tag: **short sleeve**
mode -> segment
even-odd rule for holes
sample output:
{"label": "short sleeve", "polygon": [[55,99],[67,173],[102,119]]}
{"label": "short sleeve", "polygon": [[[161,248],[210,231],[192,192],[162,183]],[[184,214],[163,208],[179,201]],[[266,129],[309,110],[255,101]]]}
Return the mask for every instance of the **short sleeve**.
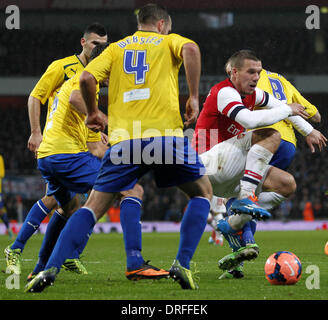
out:
{"label": "short sleeve", "polygon": [[171,33],[168,38],[169,42],[169,46],[174,56],[178,59],[182,61],[182,54],[181,56],[182,47],[187,43],[192,43],[196,44],[194,41],[184,37],[177,34]]}
{"label": "short sleeve", "polygon": [[64,81],[64,72],[61,64],[58,59],[49,65],[47,69],[38,82],[32,91],[30,95],[40,100],[43,105],[57,88],[60,88]]}
{"label": "short sleeve", "polygon": [[114,52],[114,43],[108,47],[97,57],[88,64],[84,70],[88,72],[94,76],[97,81],[98,82],[102,81],[108,78],[110,73]]}

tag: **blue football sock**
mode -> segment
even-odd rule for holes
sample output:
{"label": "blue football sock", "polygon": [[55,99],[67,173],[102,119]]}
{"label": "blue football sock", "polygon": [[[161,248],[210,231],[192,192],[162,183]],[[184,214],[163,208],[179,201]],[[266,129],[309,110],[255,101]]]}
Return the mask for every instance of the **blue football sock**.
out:
{"label": "blue football sock", "polygon": [[92,226],[89,231],[87,237],[84,237],[84,240],[79,247],[76,248],[71,256],[67,257],[70,259],[79,259],[86,246],[91,235],[93,231],[93,226]]}
{"label": "blue football sock", "polygon": [[254,244],[255,242],[254,236],[256,229],[256,222],[252,220],[246,223],[242,230],[242,238],[244,245],[250,244]]}
{"label": "blue football sock", "polygon": [[9,228],[9,221],[7,213],[5,212],[4,214],[0,216],[0,217],[8,230]]}
{"label": "blue football sock", "polygon": [[68,219],[61,215],[56,211],[55,211],[48,224],[46,232],[39,253],[39,258],[37,264],[32,272],[37,273],[43,270],[50,256],[58,238],[60,233],[64,227]]}
{"label": "blue football sock", "polygon": [[190,269],[190,262],[194,254],[205,229],[210,208],[210,203],[207,198],[195,197],[190,200],[187,208],[185,212],[181,223],[180,234],[180,240],[178,252],[176,258],[184,268]]}
{"label": "blue football sock", "polygon": [[219,220],[217,226],[217,230],[218,230],[224,234],[229,234],[233,235],[236,234],[237,230],[234,230],[230,225],[228,222],[228,217],[224,217],[226,218]]}
{"label": "blue football sock", "polygon": [[28,240],[34,233],[39,227],[41,223],[48,214],[49,214],[50,210],[43,204],[42,200],[38,200],[33,206],[30,210],[19,232],[15,241],[11,247],[11,249],[15,249],[19,248],[22,252],[25,246],[25,245]]}
{"label": "blue football sock", "polygon": [[141,254],[142,246],[142,234],[140,218],[141,216],[141,212],[142,200],[134,197],[130,197],[123,199],[120,205],[120,222],[123,230],[123,234],[126,254],[127,264],[127,270],[133,270],[137,269],[145,262]]}
{"label": "blue football sock", "polygon": [[96,217],[92,210],[82,207],[72,215],[66,224],[60,235],[58,239],[51,255],[46,265],[45,270],[55,266],[59,272],[62,265],[66,259],[72,256],[75,250],[77,250],[89,236],[90,231],[94,226],[96,222]]}

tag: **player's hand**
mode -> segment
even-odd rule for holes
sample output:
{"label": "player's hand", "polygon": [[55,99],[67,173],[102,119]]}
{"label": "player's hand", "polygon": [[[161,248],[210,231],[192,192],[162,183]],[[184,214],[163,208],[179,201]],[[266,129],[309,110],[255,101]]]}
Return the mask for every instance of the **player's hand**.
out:
{"label": "player's hand", "polygon": [[308,145],[312,153],[316,152],[315,151],[315,145],[319,146],[318,147],[320,152],[324,149],[323,148],[327,146],[327,138],[319,131],[315,129],[313,129],[311,133],[305,138]]}
{"label": "player's hand", "polygon": [[101,132],[101,142],[105,145],[109,144],[108,143],[108,136],[103,132]]}
{"label": "player's hand", "polygon": [[199,98],[189,97],[186,103],[186,110],[184,116],[185,120],[184,125],[187,126],[196,122],[199,112]]}
{"label": "player's hand", "polygon": [[27,145],[28,149],[35,154],[35,158],[37,155],[37,151],[42,141],[42,135],[39,131],[38,133],[32,133],[29,138]]}
{"label": "player's hand", "polygon": [[298,116],[296,115],[303,117],[304,119],[308,119],[309,115],[305,110],[305,108],[301,105],[297,103],[291,103],[289,105],[292,110],[293,114],[291,115],[296,116]]}
{"label": "player's hand", "polygon": [[98,110],[90,114],[88,114],[85,121],[87,127],[96,132],[103,131],[104,131],[108,121],[107,117],[104,113],[99,110]]}

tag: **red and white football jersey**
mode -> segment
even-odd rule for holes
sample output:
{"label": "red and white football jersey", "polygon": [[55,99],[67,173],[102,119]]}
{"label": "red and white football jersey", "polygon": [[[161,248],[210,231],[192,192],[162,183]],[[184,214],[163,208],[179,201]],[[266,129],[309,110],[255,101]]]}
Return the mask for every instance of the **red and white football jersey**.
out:
{"label": "red and white football jersey", "polygon": [[234,87],[229,78],[227,78],[211,88],[210,92],[205,101],[201,112],[197,121],[193,138],[192,143],[193,146],[196,150],[200,154],[211,149],[214,145],[231,138],[245,131],[245,128],[234,120],[239,111],[245,108],[252,110],[256,106],[262,106],[266,105],[268,98],[268,94],[257,87],[253,94],[242,97],[238,91]]}

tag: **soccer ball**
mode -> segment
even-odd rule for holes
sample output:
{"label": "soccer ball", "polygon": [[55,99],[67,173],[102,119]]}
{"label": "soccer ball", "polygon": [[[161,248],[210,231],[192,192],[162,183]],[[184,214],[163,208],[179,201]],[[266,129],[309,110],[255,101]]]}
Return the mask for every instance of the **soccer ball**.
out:
{"label": "soccer ball", "polygon": [[267,260],[264,267],[266,279],[268,280],[270,284],[277,285],[291,285],[296,283],[300,280],[302,271],[302,267],[301,263],[299,259],[296,255],[291,252],[287,251],[280,251],[271,255]]}
{"label": "soccer ball", "polygon": [[328,240],[327,242],[324,249],[325,254],[328,255]]}

